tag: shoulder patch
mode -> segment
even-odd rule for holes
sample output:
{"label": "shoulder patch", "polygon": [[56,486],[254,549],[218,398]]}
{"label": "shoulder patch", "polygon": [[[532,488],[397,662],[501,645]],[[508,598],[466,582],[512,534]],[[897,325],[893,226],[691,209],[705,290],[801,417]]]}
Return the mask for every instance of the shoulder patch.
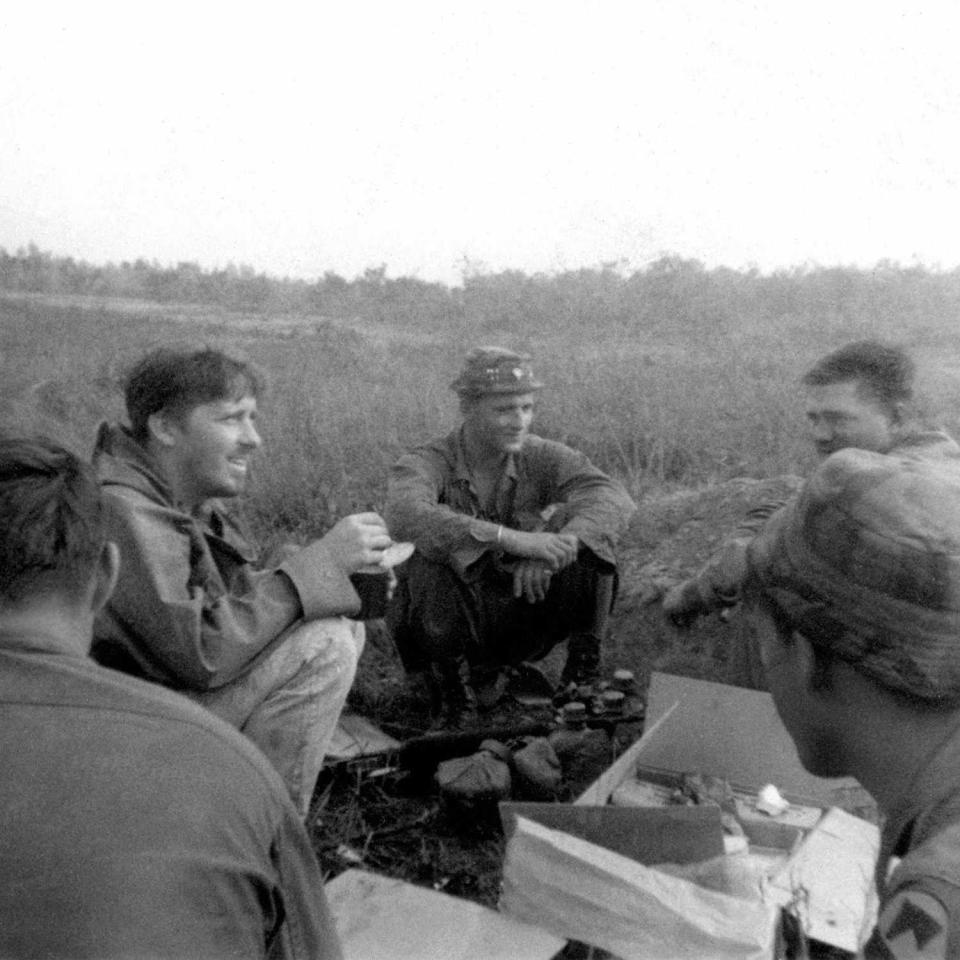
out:
{"label": "shoulder patch", "polygon": [[930,894],[917,889],[907,888],[896,893],[884,906],[872,936],[864,950],[865,960],[946,960],[949,923],[947,912],[940,900]]}

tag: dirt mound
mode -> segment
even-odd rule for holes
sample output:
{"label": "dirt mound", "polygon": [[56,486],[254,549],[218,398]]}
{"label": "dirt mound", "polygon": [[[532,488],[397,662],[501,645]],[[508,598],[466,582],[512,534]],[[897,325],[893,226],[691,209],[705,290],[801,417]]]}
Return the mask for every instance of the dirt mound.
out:
{"label": "dirt mound", "polygon": [[787,475],[770,479],[736,478],[707,488],[681,491],[644,499],[620,548],[621,586],[605,653],[606,663],[631,668],[643,682],[654,669],[712,680],[723,679],[727,649],[738,628],[739,612],[733,609],[725,621],[716,615],[703,618],[687,630],[678,631],[663,617],[658,597],[667,586],[690,577],[732,532],[751,510],[792,495],[801,483],[798,477]]}

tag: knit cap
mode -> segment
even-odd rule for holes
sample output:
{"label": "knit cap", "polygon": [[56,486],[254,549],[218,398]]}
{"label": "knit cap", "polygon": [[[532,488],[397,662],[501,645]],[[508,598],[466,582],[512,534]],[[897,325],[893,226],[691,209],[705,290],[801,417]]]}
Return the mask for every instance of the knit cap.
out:
{"label": "knit cap", "polygon": [[753,583],[775,603],[792,628],[888,688],[929,701],[960,701],[960,461],[956,458],[925,458],[901,454],[883,454],[850,448],[828,457],[809,479],[798,498],[774,516],[748,548],[748,564]]}

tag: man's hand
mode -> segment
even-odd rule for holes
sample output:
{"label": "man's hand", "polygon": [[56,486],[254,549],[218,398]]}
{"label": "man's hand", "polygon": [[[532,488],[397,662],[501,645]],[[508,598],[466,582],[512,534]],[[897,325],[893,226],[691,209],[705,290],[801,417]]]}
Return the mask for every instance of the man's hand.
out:
{"label": "man's hand", "polygon": [[576,560],[579,550],[579,540],[574,534],[566,533],[527,532],[504,528],[501,537],[500,544],[507,554],[531,560],[543,561],[554,572],[564,569]]}
{"label": "man's hand", "polygon": [[346,516],[338,521],[324,536],[321,540],[342,572],[348,575],[352,574],[364,567],[377,564],[381,561],[384,551],[392,542],[384,520],[377,513],[368,512]]}
{"label": "man's hand", "polygon": [[513,594],[515,598],[525,597],[528,603],[536,603],[545,600],[553,572],[552,568],[543,560],[524,559],[516,563],[513,569]]}
{"label": "man's hand", "polygon": [[664,614],[674,627],[681,629],[687,629],[696,621],[698,617],[708,612],[703,603],[694,580],[689,580],[670,587],[663,596],[662,607]]}
{"label": "man's hand", "polygon": [[749,540],[740,539],[727,542],[713,555],[698,576],[702,589],[714,598],[716,607],[732,606],[739,601],[742,586],[747,574],[747,546]]}

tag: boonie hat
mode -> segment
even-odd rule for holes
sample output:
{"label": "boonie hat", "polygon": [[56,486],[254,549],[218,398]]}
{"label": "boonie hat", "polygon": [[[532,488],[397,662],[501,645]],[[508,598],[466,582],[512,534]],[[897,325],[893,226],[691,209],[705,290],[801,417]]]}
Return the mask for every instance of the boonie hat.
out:
{"label": "boonie hat", "polygon": [[831,455],[815,470],[796,501],[774,515],[748,549],[748,566],[755,585],[776,604],[792,628],[888,688],[928,701],[960,702],[960,457],[878,453],[850,448]]}
{"label": "boonie hat", "polygon": [[541,389],[544,385],[534,377],[530,356],[495,346],[483,346],[471,350],[466,357],[460,374],[449,386],[460,395],[477,396],[501,393],[526,393]]}

